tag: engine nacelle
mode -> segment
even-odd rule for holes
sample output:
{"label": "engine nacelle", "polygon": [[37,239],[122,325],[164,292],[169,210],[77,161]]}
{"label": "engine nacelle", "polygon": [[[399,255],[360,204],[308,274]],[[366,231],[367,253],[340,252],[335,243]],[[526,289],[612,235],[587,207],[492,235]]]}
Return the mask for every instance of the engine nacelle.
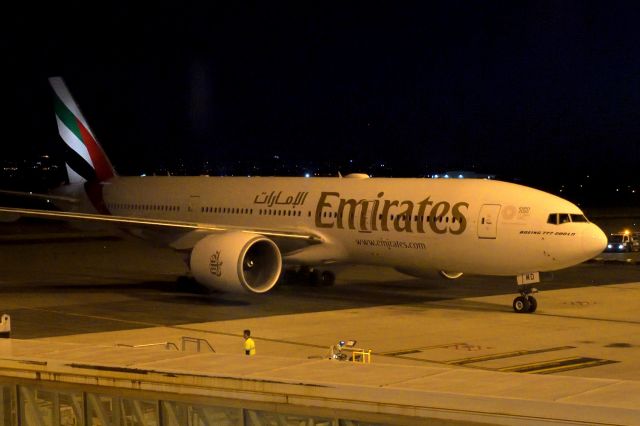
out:
{"label": "engine nacelle", "polygon": [[195,244],[190,257],[190,267],[194,277],[199,283],[215,289],[230,292],[238,292],[242,290],[254,293],[265,293],[274,287],[281,273],[282,267],[282,259],[280,251],[273,241],[263,236],[239,232],[228,232],[220,234],[209,235]]}
{"label": "engine nacelle", "polygon": [[454,280],[459,278],[464,274],[461,272],[453,272],[441,270],[440,272],[439,270],[440,275],[445,278],[450,280]]}
{"label": "engine nacelle", "polygon": [[451,280],[460,278],[464,274],[461,272],[453,272],[441,270],[438,271],[434,270],[427,270],[407,268],[396,268],[396,270],[402,273],[413,276],[418,278],[431,279],[435,279],[439,277],[445,278]]}

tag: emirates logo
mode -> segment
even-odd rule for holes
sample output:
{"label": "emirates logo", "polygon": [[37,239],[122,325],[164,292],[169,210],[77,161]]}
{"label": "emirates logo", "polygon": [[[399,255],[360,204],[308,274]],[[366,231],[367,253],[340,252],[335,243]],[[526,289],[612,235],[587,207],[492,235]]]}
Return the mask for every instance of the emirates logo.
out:
{"label": "emirates logo", "polygon": [[221,267],[223,263],[220,259],[220,255],[221,255],[220,251],[216,251],[215,253],[211,255],[210,260],[210,273],[218,277],[222,276],[222,271]]}

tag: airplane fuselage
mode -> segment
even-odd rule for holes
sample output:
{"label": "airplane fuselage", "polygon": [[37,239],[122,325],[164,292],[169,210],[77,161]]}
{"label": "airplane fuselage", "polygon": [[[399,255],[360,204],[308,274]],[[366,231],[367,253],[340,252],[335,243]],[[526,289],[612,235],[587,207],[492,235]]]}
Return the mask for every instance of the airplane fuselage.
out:
{"label": "airplane fuselage", "polygon": [[[119,216],[188,221],[242,227],[304,231],[317,235],[325,244],[340,249],[329,261],[353,263],[386,265],[417,274],[437,270],[487,275],[516,275],[536,271],[552,271],[573,265],[593,257],[600,250],[601,232],[595,225],[582,220],[550,223],[549,215],[558,214],[584,218],[579,208],[566,200],[535,189],[499,181],[467,179],[402,179],[380,178],[362,179],[340,178],[204,177],[118,177],[102,185],[102,194],[93,194],[81,210],[92,210]],[[284,261],[304,263],[305,257],[283,251]]]}

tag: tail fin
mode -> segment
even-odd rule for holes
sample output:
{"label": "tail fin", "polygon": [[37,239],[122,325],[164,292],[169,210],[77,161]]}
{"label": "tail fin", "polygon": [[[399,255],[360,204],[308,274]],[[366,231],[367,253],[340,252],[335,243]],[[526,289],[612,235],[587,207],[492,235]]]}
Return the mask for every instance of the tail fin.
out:
{"label": "tail fin", "polygon": [[80,183],[84,181],[96,181],[103,182],[117,176],[108,158],[92,132],[61,77],[52,77],[48,79],[54,92],[55,111],[59,134],[68,147],[70,152],[67,161],[67,169],[70,183]]}

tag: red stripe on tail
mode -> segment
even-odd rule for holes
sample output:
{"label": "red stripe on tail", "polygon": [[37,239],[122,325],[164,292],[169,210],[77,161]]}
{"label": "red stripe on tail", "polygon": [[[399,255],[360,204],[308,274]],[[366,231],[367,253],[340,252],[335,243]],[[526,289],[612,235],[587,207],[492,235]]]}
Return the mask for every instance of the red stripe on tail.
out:
{"label": "red stripe on tail", "polygon": [[113,169],[104,152],[98,143],[91,134],[85,127],[80,120],[76,119],[77,124],[81,134],[82,138],[91,158],[96,174],[98,181],[103,182],[108,180],[114,177]]}

